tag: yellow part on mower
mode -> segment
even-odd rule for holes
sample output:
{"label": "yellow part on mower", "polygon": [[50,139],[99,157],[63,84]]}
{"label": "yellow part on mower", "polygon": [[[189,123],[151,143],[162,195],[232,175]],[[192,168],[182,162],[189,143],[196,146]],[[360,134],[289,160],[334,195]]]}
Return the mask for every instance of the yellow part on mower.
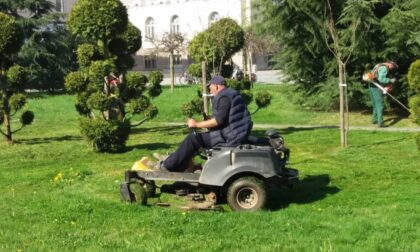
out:
{"label": "yellow part on mower", "polygon": [[154,170],[153,166],[153,162],[147,157],[142,157],[142,158],[134,163],[131,169],[131,170],[138,171],[152,171]]}

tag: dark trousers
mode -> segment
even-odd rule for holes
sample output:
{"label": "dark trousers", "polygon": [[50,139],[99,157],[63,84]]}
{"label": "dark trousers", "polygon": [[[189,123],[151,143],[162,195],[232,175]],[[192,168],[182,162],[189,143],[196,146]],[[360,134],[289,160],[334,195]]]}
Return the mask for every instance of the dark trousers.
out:
{"label": "dark trousers", "polygon": [[372,123],[376,124],[383,124],[383,119],[384,101],[382,92],[379,88],[370,86],[369,88],[371,101],[372,101]]}
{"label": "dark trousers", "polygon": [[208,132],[201,133],[189,134],[179,146],[177,150],[173,153],[171,153],[163,163],[164,167],[170,171],[184,171],[187,167],[188,163],[197,153],[200,148],[208,149],[212,148],[210,140],[210,133]]}

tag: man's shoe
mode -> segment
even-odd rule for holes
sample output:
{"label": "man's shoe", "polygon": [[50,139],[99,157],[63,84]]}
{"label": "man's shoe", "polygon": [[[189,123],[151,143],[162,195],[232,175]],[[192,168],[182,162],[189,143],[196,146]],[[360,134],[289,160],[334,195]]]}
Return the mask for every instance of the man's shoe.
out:
{"label": "man's shoe", "polygon": [[169,171],[164,165],[164,162],[163,161],[159,161],[157,164],[157,167],[156,167],[158,171],[170,172]]}
{"label": "man's shoe", "polygon": [[388,127],[382,123],[381,123],[376,126],[379,128],[383,128]]}

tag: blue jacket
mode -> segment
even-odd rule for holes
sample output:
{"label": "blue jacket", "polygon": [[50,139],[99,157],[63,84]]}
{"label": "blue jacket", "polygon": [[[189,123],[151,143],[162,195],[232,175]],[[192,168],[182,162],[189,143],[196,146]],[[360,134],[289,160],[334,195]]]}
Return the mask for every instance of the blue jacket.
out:
{"label": "blue jacket", "polygon": [[238,91],[230,88],[225,88],[218,93],[212,100],[213,111],[212,115],[214,116],[218,110],[218,102],[220,98],[224,97],[228,97],[230,101],[230,105],[228,122],[216,128],[210,129],[211,145],[215,146],[219,145],[232,146],[238,145],[246,142],[251,131],[253,123],[252,122],[244,100]]}

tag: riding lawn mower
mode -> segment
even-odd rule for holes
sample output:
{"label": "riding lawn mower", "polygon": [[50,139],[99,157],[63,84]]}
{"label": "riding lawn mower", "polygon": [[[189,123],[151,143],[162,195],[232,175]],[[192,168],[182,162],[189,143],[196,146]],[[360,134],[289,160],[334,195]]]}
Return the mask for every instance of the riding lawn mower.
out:
{"label": "riding lawn mower", "polygon": [[[160,193],[170,193],[182,196],[187,196],[194,203],[187,208],[206,210],[212,210],[221,209],[215,204],[226,201],[233,211],[255,211],[265,207],[267,201],[269,188],[283,186],[290,187],[298,181],[298,170],[287,167],[290,153],[289,149],[285,147],[283,138],[276,130],[268,130],[264,137],[249,136],[248,143],[235,146],[220,146],[200,151],[199,155],[206,160],[202,166],[193,165],[194,169],[188,169],[184,172],[170,172],[150,169],[126,170],[124,180],[120,185],[120,192],[123,200],[133,203],[147,204],[147,199],[151,197],[160,197],[156,189],[160,188]],[[159,188],[156,181],[172,182],[170,184],[160,184]],[[161,203],[162,207],[170,204]]]}

